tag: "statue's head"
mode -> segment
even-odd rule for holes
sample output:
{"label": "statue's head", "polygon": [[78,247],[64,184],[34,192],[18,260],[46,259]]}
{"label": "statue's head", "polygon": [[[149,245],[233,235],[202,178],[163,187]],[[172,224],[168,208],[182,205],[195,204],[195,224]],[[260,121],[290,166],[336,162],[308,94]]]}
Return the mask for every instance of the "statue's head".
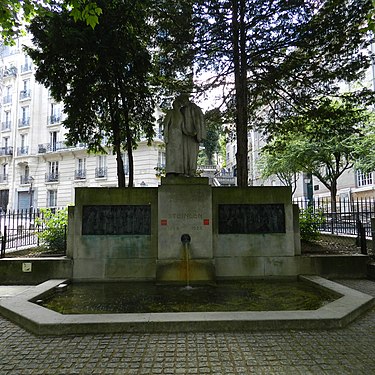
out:
{"label": "statue's head", "polygon": [[177,98],[182,105],[183,106],[187,105],[190,101],[189,98],[189,94],[185,93],[183,93],[179,95],[176,99],[177,101]]}

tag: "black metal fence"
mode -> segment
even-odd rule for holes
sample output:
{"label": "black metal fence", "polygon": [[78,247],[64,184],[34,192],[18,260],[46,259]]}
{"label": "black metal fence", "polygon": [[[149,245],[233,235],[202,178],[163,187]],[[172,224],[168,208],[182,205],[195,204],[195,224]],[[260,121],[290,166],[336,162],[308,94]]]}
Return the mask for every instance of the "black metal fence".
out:
{"label": "black metal fence", "polygon": [[352,200],[353,201],[343,200],[336,200],[336,210],[332,210],[332,204],[330,199],[315,198],[311,203],[305,199],[295,199],[293,203],[298,204],[300,209],[305,209],[310,206],[315,213],[319,213],[323,216],[324,220],[320,227],[320,231],[333,234],[358,235],[359,223],[361,223],[361,225],[365,231],[366,237],[371,238],[371,218],[375,216],[375,200],[367,198]]}
{"label": "black metal fence", "polygon": [[6,254],[24,248],[31,247],[40,245],[39,235],[37,234],[45,230],[43,222],[44,216],[44,212],[38,209],[25,209],[27,210],[0,211],[0,233],[1,239],[0,258],[6,257]]}
{"label": "black metal fence", "polygon": [[371,218],[375,218],[375,199],[366,198],[353,200],[337,200],[333,206],[330,199],[324,198],[317,198],[312,201],[304,199],[295,199],[293,203],[298,204],[300,209],[306,209],[310,207],[314,213],[323,218],[319,225],[319,231],[322,233],[348,237],[353,238],[363,254],[367,253],[366,239],[372,239]]}

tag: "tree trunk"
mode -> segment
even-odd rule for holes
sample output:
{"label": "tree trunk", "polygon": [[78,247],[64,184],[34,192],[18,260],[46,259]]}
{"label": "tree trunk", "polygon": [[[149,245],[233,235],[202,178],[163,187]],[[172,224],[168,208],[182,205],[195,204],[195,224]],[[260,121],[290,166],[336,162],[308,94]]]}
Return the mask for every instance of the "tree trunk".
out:
{"label": "tree trunk", "polygon": [[125,176],[124,167],[121,150],[120,124],[119,123],[118,113],[110,102],[110,112],[112,127],[113,137],[113,141],[114,139],[113,145],[116,156],[117,167],[118,187],[126,187],[125,180]]}
{"label": "tree trunk", "polygon": [[118,186],[119,187],[126,187],[125,178],[124,165],[122,157],[121,147],[121,143],[117,142],[114,146],[115,147],[117,166]]}
{"label": "tree trunk", "polygon": [[337,187],[337,180],[333,181],[332,182],[330,192],[331,205],[331,209],[332,213],[336,213],[337,207],[336,203]]}
{"label": "tree trunk", "polygon": [[133,152],[132,142],[133,140],[131,132],[129,125],[129,120],[128,111],[125,111],[125,121],[126,141],[126,146],[129,164],[129,178],[128,187],[134,187],[134,164],[133,155],[132,150]]}
{"label": "tree trunk", "polygon": [[247,126],[247,120],[248,116],[247,107],[247,65],[246,48],[245,25],[244,19],[246,2],[243,0],[232,0],[232,23],[233,45],[233,57],[235,81],[236,124],[237,148],[236,158],[237,164],[237,185],[240,187],[244,187],[248,186],[248,149]]}

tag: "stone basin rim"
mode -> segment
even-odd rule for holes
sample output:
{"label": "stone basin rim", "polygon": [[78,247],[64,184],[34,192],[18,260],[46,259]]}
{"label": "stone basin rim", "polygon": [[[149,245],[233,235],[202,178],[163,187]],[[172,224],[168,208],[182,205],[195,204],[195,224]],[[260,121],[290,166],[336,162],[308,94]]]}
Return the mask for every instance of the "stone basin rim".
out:
{"label": "stone basin rim", "polygon": [[18,295],[0,300],[0,312],[3,316],[20,325],[27,330],[36,334],[49,335],[135,332],[154,333],[161,332],[218,332],[295,329],[331,329],[344,327],[373,306],[375,299],[371,296],[316,275],[299,275],[298,278],[303,281],[314,284],[320,288],[328,289],[342,296],[336,300],[316,310],[286,311],[268,311],[206,312],[150,313],[86,314],[70,314],[64,315],[38,305],[33,302],[59,285],[70,281],[65,279],[52,279],[31,288]]}

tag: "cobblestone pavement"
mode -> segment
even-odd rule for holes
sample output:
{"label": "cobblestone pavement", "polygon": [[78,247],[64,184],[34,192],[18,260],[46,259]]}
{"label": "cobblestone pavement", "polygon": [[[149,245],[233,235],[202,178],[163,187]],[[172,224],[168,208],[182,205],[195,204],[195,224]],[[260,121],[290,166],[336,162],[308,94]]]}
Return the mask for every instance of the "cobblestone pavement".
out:
{"label": "cobblestone pavement", "polygon": [[[0,316],[0,374],[52,374],[145,374],[272,374],[341,374],[375,374],[375,308],[344,329],[309,331],[288,331],[224,333],[150,334],[108,334],[56,337],[36,336],[27,332]],[[375,282],[368,280],[340,280],[343,284],[375,296]]]}

